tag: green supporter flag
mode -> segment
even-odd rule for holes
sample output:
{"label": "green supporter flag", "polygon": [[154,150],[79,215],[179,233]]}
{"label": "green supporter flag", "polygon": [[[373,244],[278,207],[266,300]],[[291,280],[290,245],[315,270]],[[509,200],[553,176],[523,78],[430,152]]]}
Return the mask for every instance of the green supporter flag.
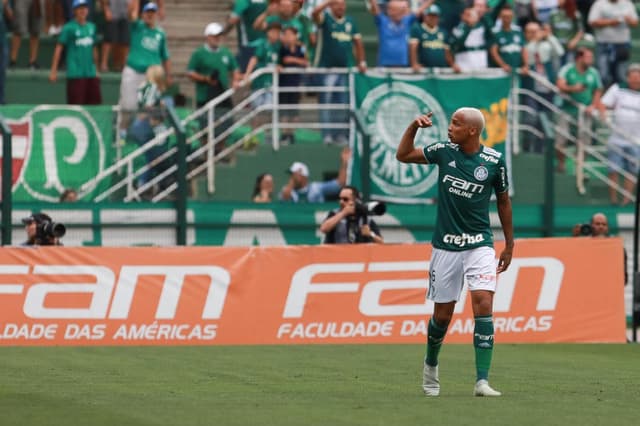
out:
{"label": "green supporter flag", "polygon": [[[0,113],[7,121],[12,131],[12,155],[13,177],[12,193],[14,202],[34,201],[57,202],[61,193],[67,188],[79,190],[113,162],[114,154],[112,150],[114,114],[111,107],[107,106],[86,107],[41,105],[42,106],[0,106]],[[109,182],[105,180],[96,185],[92,185],[80,191],[81,201],[92,201],[96,194],[108,188]]]}
{"label": "green supporter flag", "polygon": [[[508,76],[466,77],[457,76],[401,77],[377,77],[355,74],[355,102],[364,119],[366,128],[370,134],[369,186],[371,198],[407,203],[419,203],[436,197],[438,172],[435,166],[405,164],[396,160],[395,155],[398,144],[408,124],[418,115],[433,111],[433,127],[419,130],[416,139],[416,147],[422,147],[435,142],[446,141],[450,116],[460,107],[477,107],[483,112],[487,124],[481,139],[483,144],[505,154],[508,167],[510,162],[506,141],[508,100],[511,80]],[[349,173],[352,184],[362,188],[363,142],[358,134]]]}

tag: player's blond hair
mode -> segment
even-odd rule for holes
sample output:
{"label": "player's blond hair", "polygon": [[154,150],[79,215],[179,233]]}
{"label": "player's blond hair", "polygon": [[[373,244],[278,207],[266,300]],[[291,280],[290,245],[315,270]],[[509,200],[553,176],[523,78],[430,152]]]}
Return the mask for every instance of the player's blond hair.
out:
{"label": "player's blond hair", "polygon": [[484,129],[486,124],[484,116],[480,110],[476,108],[468,107],[463,107],[458,109],[455,113],[459,113],[465,118],[465,123],[473,125],[478,128],[478,132],[481,133]]}

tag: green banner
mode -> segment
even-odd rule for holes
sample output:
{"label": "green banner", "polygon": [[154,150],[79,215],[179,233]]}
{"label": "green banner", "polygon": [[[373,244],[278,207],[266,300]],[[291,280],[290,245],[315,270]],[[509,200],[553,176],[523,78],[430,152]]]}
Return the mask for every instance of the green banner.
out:
{"label": "green banner", "polygon": [[[113,140],[114,114],[110,106],[84,107],[65,105],[15,106],[1,106],[0,112],[6,119],[13,133],[12,146],[13,184],[12,189],[14,201],[43,201],[56,202],[63,191],[67,188],[72,188],[77,190],[112,163],[113,151],[112,144]],[[101,182],[100,184],[87,188],[80,194],[83,200],[92,200],[95,194],[103,189],[110,182]]]}
{"label": "green banner", "polygon": [[[423,202],[436,196],[437,168],[400,163],[395,158],[396,148],[408,124],[418,115],[433,111],[433,127],[419,130],[416,139],[416,146],[424,146],[435,142],[448,140],[447,131],[450,115],[461,107],[476,107],[483,112],[487,123],[481,142],[486,145],[504,153],[507,130],[507,112],[510,77],[464,77],[455,75],[437,76],[391,76],[377,77],[361,74],[355,74],[355,95],[356,105],[362,113],[368,130],[371,136],[369,165],[370,194],[372,198],[409,203]],[[361,188],[361,167],[363,159],[362,141],[357,138],[350,174],[352,183]]]}

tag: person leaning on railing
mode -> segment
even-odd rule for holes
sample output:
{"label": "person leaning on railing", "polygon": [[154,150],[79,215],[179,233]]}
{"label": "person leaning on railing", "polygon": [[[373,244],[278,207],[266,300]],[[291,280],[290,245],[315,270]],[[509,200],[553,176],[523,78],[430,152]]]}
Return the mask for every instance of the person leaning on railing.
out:
{"label": "person leaning on railing", "polygon": [[626,85],[613,84],[606,92],[601,100],[603,106],[613,110],[613,130],[608,140],[609,178],[611,182],[609,189],[610,200],[613,205],[618,204],[618,196],[616,188],[619,178],[623,176],[623,187],[625,191],[621,205],[626,205],[632,202],[631,196],[634,188],[634,181],[631,176],[636,177],[638,173],[638,162],[640,158],[640,138],[638,134],[638,126],[640,122],[640,63],[630,64],[627,73]]}
{"label": "person leaning on railing", "polygon": [[[567,139],[566,135],[577,133],[570,130],[572,127],[567,115],[578,119],[577,136],[579,143],[588,143],[590,139],[590,133],[592,125],[592,112],[602,109],[600,101],[603,85],[598,70],[593,66],[594,56],[590,49],[582,47],[576,50],[576,58],[574,63],[568,63],[559,70],[557,84],[559,90],[568,95],[571,100],[563,100],[562,109],[565,114],[559,116],[557,125],[556,140],[557,172],[565,173],[565,167]],[[584,112],[578,109],[577,104],[584,107]],[[583,114],[581,118],[578,114]]]}
{"label": "person leaning on railing", "polygon": [[[196,105],[199,109],[231,88],[238,88],[242,77],[236,59],[228,47],[224,45],[222,24],[212,22],[206,26],[204,31],[205,43],[196,49],[190,57],[187,68],[187,77],[196,84]],[[217,118],[222,117],[234,107],[230,96],[215,105],[214,113]],[[233,122],[231,115],[214,128],[214,132],[217,136],[230,128]],[[205,127],[208,115],[204,114],[200,121],[201,127]],[[216,153],[224,148],[224,141],[216,145]]]}

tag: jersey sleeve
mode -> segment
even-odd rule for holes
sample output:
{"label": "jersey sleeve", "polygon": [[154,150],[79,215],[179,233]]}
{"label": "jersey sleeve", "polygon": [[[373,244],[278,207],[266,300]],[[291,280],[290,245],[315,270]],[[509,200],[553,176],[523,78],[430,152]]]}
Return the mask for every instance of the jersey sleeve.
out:
{"label": "jersey sleeve", "polygon": [[73,31],[69,25],[64,25],[60,34],[58,38],[58,44],[64,45],[66,46],[71,40],[73,33]]}
{"label": "jersey sleeve", "polygon": [[503,156],[501,156],[498,161],[496,170],[497,172],[493,182],[493,187],[496,194],[505,192],[509,190],[508,176],[506,164]]}
{"label": "jersey sleeve", "polygon": [[412,41],[419,41],[420,37],[420,27],[418,23],[415,23],[415,24],[411,26],[409,40]]}
{"label": "jersey sleeve", "polygon": [[603,87],[602,79],[600,73],[594,68],[593,67],[594,73],[595,77],[596,75],[595,81],[595,85],[594,89],[602,89]]}
{"label": "jersey sleeve", "polygon": [[227,53],[228,60],[229,58],[228,65],[228,70],[230,71],[234,71],[238,69],[239,67],[235,54],[234,56],[229,50]]}
{"label": "jersey sleeve", "polygon": [[354,38],[360,38],[361,36],[361,34],[355,20],[351,19],[350,21],[352,26],[352,34]]}
{"label": "jersey sleeve", "polygon": [[246,0],[236,0],[234,3],[233,9],[231,15],[233,16],[240,17],[248,8],[250,4],[250,2]]}
{"label": "jersey sleeve", "polygon": [[443,152],[446,147],[445,143],[439,142],[427,146],[423,148],[423,154],[425,158],[429,164],[439,164]]}
{"label": "jersey sleeve", "polygon": [[199,71],[198,67],[199,61],[199,50],[197,50],[192,53],[187,66],[187,71],[190,72],[197,72]]}
{"label": "jersey sleeve", "polygon": [[163,62],[167,61],[170,57],[168,49],[166,36],[163,33],[162,42],[159,53],[160,57]]}

